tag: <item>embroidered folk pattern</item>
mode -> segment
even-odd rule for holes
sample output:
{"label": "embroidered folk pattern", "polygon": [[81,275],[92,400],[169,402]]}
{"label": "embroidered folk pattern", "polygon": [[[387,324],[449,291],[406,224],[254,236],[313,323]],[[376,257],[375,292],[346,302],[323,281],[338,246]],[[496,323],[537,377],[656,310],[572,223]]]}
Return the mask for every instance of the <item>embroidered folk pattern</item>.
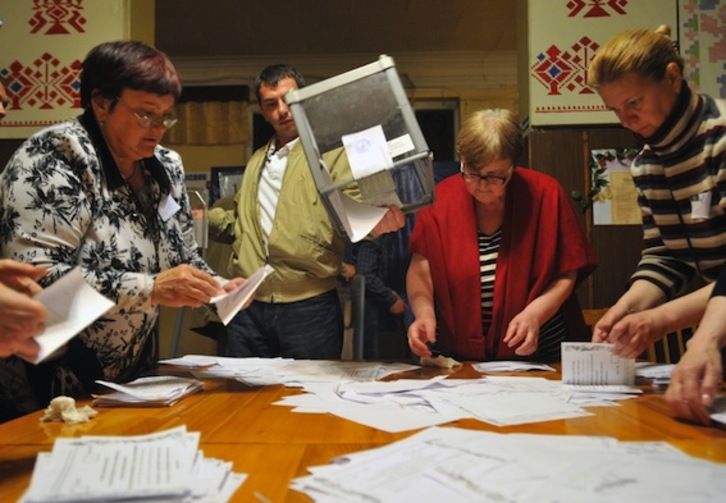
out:
{"label": "embroidered folk pattern", "polygon": [[84,26],[87,20],[82,16],[83,4],[83,0],[34,0],[33,12],[35,11],[33,16],[29,21],[31,28],[31,34],[37,34],[40,32],[45,35],[63,35],[70,34],[72,30],[78,33],[84,33]]}
{"label": "embroidered folk pattern", "polygon": [[685,64],[684,75],[695,90],[700,90],[703,85],[701,67],[703,57],[709,64],[717,64],[721,62],[722,71],[716,79],[719,91],[717,95],[726,98],[726,63],[722,63],[726,58],[726,5],[721,5],[717,0],[682,0],[681,9],[681,49]]}
{"label": "embroidered folk pattern", "polygon": [[535,63],[531,68],[533,77],[548,89],[548,95],[561,95],[563,91],[572,92],[580,94],[590,94],[594,92],[586,84],[588,67],[599,45],[587,37],[583,37],[568,50],[564,51],[555,45],[550,46],[545,52],[539,54]]}
{"label": "embroidered folk pattern", "polygon": [[569,10],[568,17],[575,17],[582,16],[583,18],[604,17],[611,17],[614,15],[626,15],[625,8],[629,1],[625,0],[592,0],[588,1],[582,0],[571,0],[566,5]]}
{"label": "embroidered folk pattern", "polygon": [[24,65],[19,61],[15,61],[6,69],[0,70],[1,74],[7,78],[13,110],[31,109],[48,110],[67,107],[80,108],[80,74],[81,60],[76,60],[66,66],[62,65],[60,61],[49,53],[45,53],[28,65]]}

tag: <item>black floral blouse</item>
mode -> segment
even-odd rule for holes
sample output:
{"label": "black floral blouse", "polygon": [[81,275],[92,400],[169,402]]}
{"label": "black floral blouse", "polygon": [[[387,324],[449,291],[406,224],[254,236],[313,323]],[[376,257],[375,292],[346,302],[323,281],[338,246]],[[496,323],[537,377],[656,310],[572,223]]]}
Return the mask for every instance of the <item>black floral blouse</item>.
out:
{"label": "black floral blouse", "polygon": [[[55,381],[51,395],[70,394],[82,381],[61,373],[101,368],[96,378],[121,381],[136,377],[143,357],[148,360],[159,309],[150,303],[155,274],[183,263],[189,263],[215,275],[201,258],[194,236],[190,205],[185,188],[182,161],[177,153],[158,146],[154,157],[145,159],[142,164],[147,183],[144,189],[137,192],[120,175],[92,113],[89,109],[80,117],[46,129],[29,138],[13,156],[0,177],[0,244],[3,256],[45,267],[50,271],[40,282],[49,284],[79,265],[87,282],[117,305],[75,338],[68,352],[81,343],[83,356],[79,369],[57,368],[53,370]],[[96,361],[88,361],[88,355],[95,355]]]}

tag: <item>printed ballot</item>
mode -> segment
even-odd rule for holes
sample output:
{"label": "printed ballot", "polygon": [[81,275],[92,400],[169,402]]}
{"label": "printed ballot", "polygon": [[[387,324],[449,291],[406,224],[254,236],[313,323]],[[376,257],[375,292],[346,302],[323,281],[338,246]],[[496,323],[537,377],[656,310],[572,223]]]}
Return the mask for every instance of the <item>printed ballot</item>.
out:
{"label": "printed ballot", "polygon": [[561,346],[562,356],[562,384],[587,385],[633,385],[635,381],[635,360],[620,358],[612,353],[612,344],[579,342],[563,342]]}

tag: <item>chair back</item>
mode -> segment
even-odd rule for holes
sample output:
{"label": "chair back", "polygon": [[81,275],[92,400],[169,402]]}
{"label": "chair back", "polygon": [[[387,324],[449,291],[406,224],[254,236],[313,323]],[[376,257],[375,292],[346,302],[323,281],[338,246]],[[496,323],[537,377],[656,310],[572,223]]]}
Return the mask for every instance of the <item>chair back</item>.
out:
{"label": "chair back", "polygon": [[656,363],[677,363],[686,350],[685,344],[693,335],[695,331],[695,327],[687,327],[665,335],[664,337],[650,345],[645,352],[645,356],[648,361]]}
{"label": "chair back", "polygon": [[608,310],[610,308],[596,308],[592,309],[582,309],[583,319],[584,317],[585,325],[591,330]]}
{"label": "chair back", "polygon": [[365,277],[361,274],[355,274],[351,281],[350,296],[351,294],[351,319],[353,330],[352,359],[359,361],[364,360],[365,314]]}

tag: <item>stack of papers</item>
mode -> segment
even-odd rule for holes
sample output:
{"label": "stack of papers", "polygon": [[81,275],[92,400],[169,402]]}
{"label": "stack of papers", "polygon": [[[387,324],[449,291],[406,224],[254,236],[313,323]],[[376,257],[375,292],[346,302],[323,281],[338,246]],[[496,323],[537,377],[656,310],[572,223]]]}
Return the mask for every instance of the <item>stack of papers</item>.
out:
{"label": "stack of papers", "polygon": [[489,361],[473,364],[472,367],[479,372],[489,372],[528,371],[533,370],[550,371],[555,372],[554,368],[544,363],[539,362],[517,361]]}
{"label": "stack of papers", "polygon": [[642,378],[650,380],[653,386],[667,386],[670,382],[671,371],[675,368],[675,364],[655,364],[647,362],[649,363],[636,364],[636,376]]}
{"label": "stack of papers", "polygon": [[40,502],[119,501],[149,501],[153,500],[174,501],[204,501],[227,502],[245,480],[247,475],[231,472],[232,463],[204,457],[198,449],[200,433],[189,433],[184,426],[162,432],[139,436],[86,436],[78,438],[57,438],[51,452],[42,452],[38,454],[30,485],[20,503]]}
{"label": "stack of papers", "polygon": [[111,407],[115,406],[130,407],[158,407],[171,406],[186,396],[204,388],[201,381],[195,379],[172,376],[153,376],[141,378],[123,385],[107,381],[97,380],[97,383],[115,390],[116,392],[103,395],[94,395],[93,405]]}
{"label": "stack of papers", "polygon": [[534,502],[578,502],[601,503],[617,501],[675,501],[693,503],[720,501],[726,493],[726,466],[688,456],[664,442],[621,442],[611,437],[597,437],[494,433],[453,428],[430,428],[401,441],[379,448],[346,455],[327,465],[307,468],[311,475],[293,480],[290,487],[307,495],[315,501],[358,502],[440,501],[529,503]]}

